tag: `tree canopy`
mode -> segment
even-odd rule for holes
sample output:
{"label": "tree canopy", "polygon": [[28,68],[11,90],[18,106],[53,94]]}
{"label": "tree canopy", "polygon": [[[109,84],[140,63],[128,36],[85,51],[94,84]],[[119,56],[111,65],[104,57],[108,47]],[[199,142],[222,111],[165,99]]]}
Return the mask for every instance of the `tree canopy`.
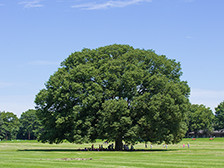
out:
{"label": "tree canopy", "polygon": [[128,45],[119,45],[115,44],[95,49],[88,49],[86,48],[79,52],[75,52],[62,62],[61,66],[49,79],[44,88],[37,95],[35,101],[38,116],[44,128],[40,138],[41,142],[60,143],[65,139],[71,142],[76,142],[81,143],[93,141],[98,138],[109,141],[116,141],[115,146],[116,150],[122,150],[122,142],[129,143],[135,143],[142,140],[154,143],[161,143],[164,141],[167,143],[175,143],[180,141],[185,134],[187,127],[185,121],[189,103],[188,98],[190,90],[186,82],[180,79],[182,74],[180,63],[170,59],[163,55],[157,55],[153,50],[135,49]]}
{"label": "tree canopy", "polygon": [[189,125],[188,132],[194,132],[196,135],[200,130],[205,132],[206,133],[212,132],[213,128],[214,115],[211,109],[206,107],[203,105],[194,104],[190,106],[190,108],[188,117]]}
{"label": "tree canopy", "polygon": [[40,129],[40,124],[38,119],[36,115],[36,110],[30,109],[22,113],[20,119],[19,117],[20,125],[19,131],[17,137],[17,138],[22,139],[28,139],[28,140],[32,139],[36,139],[37,137],[38,132]]}
{"label": "tree canopy", "polygon": [[19,129],[19,120],[16,115],[11,112],[7,112],[3,111],[4,112],[0,112],[0,139],[10,140],[12,139],[16,139],[16,136]]}
{"label": "tree canopy", "polygon": [[224,102],[221,102],[215,109],[215,128],[218,129],[224,129]]}

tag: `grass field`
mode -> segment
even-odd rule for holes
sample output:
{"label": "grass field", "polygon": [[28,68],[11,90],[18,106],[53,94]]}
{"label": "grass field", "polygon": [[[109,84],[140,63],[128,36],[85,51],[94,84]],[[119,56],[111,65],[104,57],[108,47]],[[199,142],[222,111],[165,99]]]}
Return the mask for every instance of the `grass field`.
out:
{"label": "grass field", "polygon": [[[0,142],[0,168],[50,168],[85,167],[89,168],[98,167],[106,168],[107,167],[124,168],[128,167],[132,168],[137,167],[163,167],[165,168],[176,167],[210,168],[217,167],[224,168],[224,138],[217,138],[211,141],[207,138],[203,139],[196,139],[194,142],[190,139],[184,139],[181,143],[174,145],[169,145],[166,151],[163,147],[163,145],[153,145],[153,149],[148,149],[144,151],[134,151],[130,152],[124,151],[120,152],[114,151],[78,151],[77,149],[91,146],[91,144],[83,144],[81,145],[66,143],[56,145],[44,144],[33,141],[20,141]],[[144,149],[144,144],[140,144],[133,146],[137,149]],[[189,141],[190,147],[188,150],[187,145],[183,149],[183,144],[187,144]],[[102,142],[98,142],[93,145],[98,146]]]}

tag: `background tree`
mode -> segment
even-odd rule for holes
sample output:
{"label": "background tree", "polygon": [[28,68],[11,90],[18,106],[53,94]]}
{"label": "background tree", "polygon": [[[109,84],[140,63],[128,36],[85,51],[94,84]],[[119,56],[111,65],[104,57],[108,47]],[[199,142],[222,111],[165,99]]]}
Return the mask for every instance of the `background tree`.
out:
{"label": "background tree", "polygon": [[116,44],[91,50],[89,49],[84,49],[80,52],[76,52],[72,54],[61,64],[62,66],[49,80],[46,84],[46,88],[41,90],[36,97],[35,102],[37,106],[37,114],[44,128],[40,138],[41,142],[59,143],[66,139],[71,142],[86,142],[93,141],[98,138],[116,142],[115,146],[117,150],[122,150],[122,142],[129,143],[135,143],[142,139],[146,141],[157,142],[175,143],[180,141],[185,133],[186,129],[186,123],[184,122],[188,108],[188,97],[190,90],[186,82],[180,80],[181,73],[180,63],[162,56],[157,55],[154,51],[150,50],[135,49],[127,45],[116,45]]}
{"label": "background tree", "polygon": [[224,102],[221,102],[215,109],[215,129],[218,129],[216,130],[220,129],[224,129]]}
{"label": "background tree", "polygon": [[214,115],[211,109],[204,106],[205,105],[192,104],[190,108],[188,117],[189,127],[188,132],[193,132],[197,135],[200,130],[204,131],[204,133],[208,133],[207,134],[213,130],[213,127]]}
{"label": "background tree", "polygon": [[0,113],[0,140],[4,138],[4,136],[2,132],[3,126],[3,120],[1,114],[1,110]]}
{"label": "background tree", "polygon": [[18,134],[18,139],[28,139],[28,140],[32,139],[36,139],[37,137],[38,132],[40,127],[40,123],[36,115],[36,110],[31,109],[27,111],[22,113],[20,119],[19,118],[20,124],[20,126]]}
{"label": "background tree", "polygon": [[4,139],[7,140],[16,139],[17,134],[19,129],[19,120],[16,115],[11,112],[2,112],[0,113],[0,117],[2,121],[2,123],[0,132],[0,136]]}

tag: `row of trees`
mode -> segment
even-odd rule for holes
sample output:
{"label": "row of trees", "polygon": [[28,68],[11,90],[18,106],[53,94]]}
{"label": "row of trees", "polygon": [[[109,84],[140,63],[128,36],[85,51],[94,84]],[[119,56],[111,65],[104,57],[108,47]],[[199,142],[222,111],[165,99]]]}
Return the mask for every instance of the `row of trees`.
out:
{"label": "row of trees", "polygon": [[[11,112],[0,112],[0,138],[1,140],[24,139],[37,139],[39,134],[41,133],[41,129],[42,129],[40,122],[36,114],[36,110],[31,109],[27,111],[22,113],[21,117],[19,119],[17,116]],[[190,132],[194,132],[196,135],[199,131],[203,130],[206,133],[208,134],[214,130],[217,130],[224,129],[224,102],[221,102],[215,110],[215,114],[213,114],[212,110],[209,108],[203,105],[194,104],[190,106],[187,119],[186,122],[188,126],[188,129],[187,134]]]}
{"label": "row of trees", "polygon": [[11,112],[0,112],[0,139],[3,140],[22,139],[37,139],[39,133],[41,128],[40,122],[37,117],[36,112],[36,110],[33,110],[31,109],[27,111],[22,113],[21,117],[19,118],[14,114]]}

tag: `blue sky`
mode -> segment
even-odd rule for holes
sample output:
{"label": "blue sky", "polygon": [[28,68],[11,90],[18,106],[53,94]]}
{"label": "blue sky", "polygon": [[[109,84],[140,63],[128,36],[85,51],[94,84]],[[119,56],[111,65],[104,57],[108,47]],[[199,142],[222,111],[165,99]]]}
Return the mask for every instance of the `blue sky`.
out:
{"label": "blue sky", "polygon": [[224,100],[224,80],[223,76],[224,68],[224,23],[223,19],[224,15],[224,0],[9,0],[0,0],[0,56],[1,60],[0,73],[0,111],[10,111],[20,116],[21,113],[35,106],[34,102],[35,96],[44,86],[44,84],[49,78],[59,67],[61,62],[73,52],[78,51],[84,48],[95,48],[115,43],[120,44],[128,44],[136,48],[153,49],[158,54],[165,55],[171,59],[175,59],[181,63],[183,73],[182,80],[186,80],[191,88],[191,94],[190,99],[191,103],[199,104],[203,104],[212,109]]}

